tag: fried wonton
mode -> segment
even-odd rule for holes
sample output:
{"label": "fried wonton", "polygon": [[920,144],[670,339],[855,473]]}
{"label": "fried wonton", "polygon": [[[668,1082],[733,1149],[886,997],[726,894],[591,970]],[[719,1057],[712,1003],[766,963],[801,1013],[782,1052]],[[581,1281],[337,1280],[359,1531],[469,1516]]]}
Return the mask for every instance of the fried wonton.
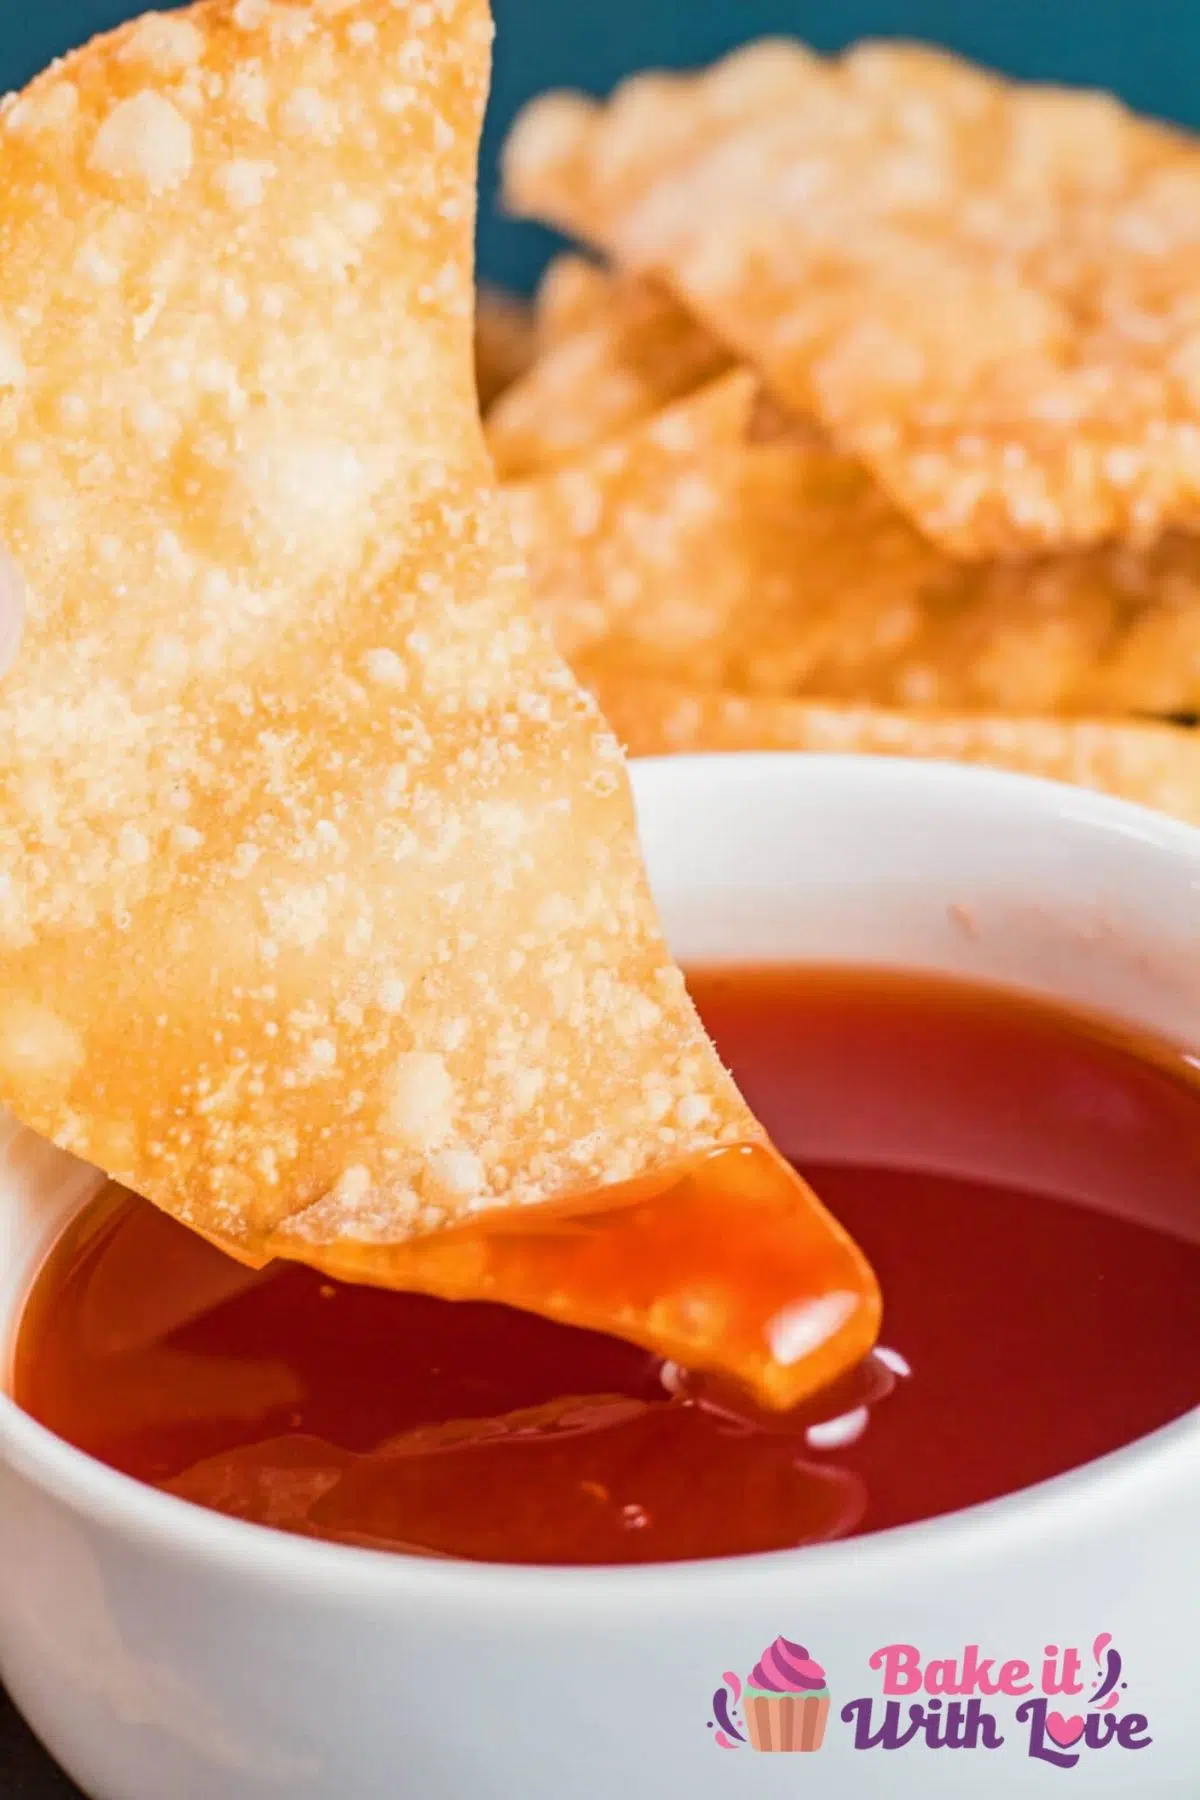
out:
{"label": "fried wonton", "polygon": [[540,218],[599,247],[615,237],[625,210],[639,201],[650,184],[714,148],[717,143],[777,111],[812,105],[829,87],[827,64],[799,43],[784,39],[765,39],[740,47],[699,75],[647,70],[627,78],[604,104],[572,91],[542,93],[521,112],[504,147],[502,172],[505,197],[515,210]]}
{"label": "fried wonton", "polygon": [[785,750],[906,757],[977,764],[1091,788],[1200,825],[1200,731],[1186,727],[1099,720],[928,713],[804,700],[767,694],[745,695],[716,690],[693,690],[669,681],[631,676],[603,664],[592,670],[581,667],[627,750],[635,756],[697,752]]}
{"label": "fried wonton", "polygon": [[[868,1350],[879,1320],[878,1291],[860,1254],[773,1154],[712,1049],[663,942],[640,859],[629,788],[617,743],[535,619],[479,426],[472,350],[474,159],[485,95],[490,27],[485,0],[396,7],[390,0],[213,0],[130,24],[57,65],[0,114],[0,531],[29,580],[25,643],[0,697],[0,1095],[21,1118],[251,1263],[285,1254],[358,1279],[503,1300],[612,1330],[681,1360],[740,1373],[782,1406]],[[769,1329],[780,1290],[818,1302],[819,1323],[777,1356]],[[734,1205],[746,1231],[736,1264],[712,1228]]]}
{"label": "fried wonton", "polygon": [[488,416],[486,436],[496,469],[502,479],[514,479],[571,460],[590,445],[604,441],[696,388],[730,366],[732,356],[663,289],[654,283],[633,280],[614,283],[601,317],[558,339],[500,398]]}
{"label": "fried wonton", "polygon": [[291,1236],[403,1237],[498,1202],[549,1200],[760,1134],[709,1047],[660,938],[640,864],[626,779],[614,741],[532,621],[474,415],[471,362],[473,153],[485,89],[489,25],[481,0],[399,10],[385,0],[296,8],[249,0],[217,1],[134,23],[67,59],[3,110],[0,291],[5,347],[0,448],[0,529],[30,583],[25,644],[0,693],[0,1090],[19,1115],[192,1223],[252,1253]]}
{"label": "fried wonton", "polygon": [[618,282],[612,272],[588,256],[566,251],[551,258],[540,279],[533,298],[533,315],[537,351],[541,355],[578,330],[599,321]]}
{"label": "fried wonton", "polygon": [[737,370],[571,465],[508,489],[509,507],[537,594],[562,649],[573,662],[737,692],[806,695],[885,705],[1022,713],[1175,714],[1200,709],[1200,540],[1173,533],[1146,552],[1107,549],[1015,563],[968,564],[948,557],[913,527],[863,468],[806,425],[764,410],[754,375]]}
{"label": "fried wonton", "polygon": [[1142,544],[1168,528],[1200,529],[1200,319],[1193,298],[1200,269],[1200,140],[1132,115],[1111,96],[1010,83],[943,53],[901,44],[864,44],[826,63],[793,46],[763,45],[695,77],[638,76],[602,106],[574,95],[544,95],[518,121],[505,158],[509,204],[574,230],[629,267],[666,278],[698,318],[762,370],[778,396],[826,424],[842,447],[867,462],[900,506],[945,548],[970,558],[1090,545],[1112,538]]}

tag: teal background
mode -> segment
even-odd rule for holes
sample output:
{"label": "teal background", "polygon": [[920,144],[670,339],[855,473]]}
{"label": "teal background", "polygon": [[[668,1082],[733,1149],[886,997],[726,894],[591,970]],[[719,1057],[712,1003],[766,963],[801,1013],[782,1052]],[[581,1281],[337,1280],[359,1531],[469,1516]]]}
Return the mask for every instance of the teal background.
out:
{"label": "teal background", "polygon": [[[765,32],[791,32],[828,51],[864,35],[906,35],[940,42],[1017,75],[1111,87],[1140,109],[1200,127],[1200,0],[977,0],[494,0],[498,28],[494,93],[484,140],[480,230],[481,273],[519,288],[530,285],[552,241],[546,232],[501,218],[494,205],[495,156],[507,122],[524,99],[547,86],[567,84],[603,93],[626,72],[650,66],[681,66],[708,61],[736,43]],[[0,89],[19,85],[55,55],[144,8],[133,0],[0,0]]]}

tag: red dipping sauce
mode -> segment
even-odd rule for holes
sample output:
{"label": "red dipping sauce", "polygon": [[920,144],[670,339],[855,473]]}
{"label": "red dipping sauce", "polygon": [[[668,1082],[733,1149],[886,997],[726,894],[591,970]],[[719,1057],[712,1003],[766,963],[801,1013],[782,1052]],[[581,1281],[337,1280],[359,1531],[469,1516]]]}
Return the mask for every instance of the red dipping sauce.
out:
{"label": "red dipping sauce", "polygon": [[880,1352],[797,1414],[764,1418],[625,1344],[492,1305],[453,1303],[338,1284],[291,1264],[250,1276],[148,1205],[112,1188],[73,1225],[42,1271],[20,1326],[13,1387],[18,1403],[62,1437],[128,1474],[229,1514],[321,1538],[373,1547],[512,1562],[601,1563],[660,1561],[781,1548],[910,1523],[1014,1491],[1125,1445],[1200,1402],[1200,1071],[1182,1053],[1030,999],[920,975],[787,967],[693,972],[688,982],[717,1043],[774,1140],[862,1245],[880,1277],[886,1305]]}

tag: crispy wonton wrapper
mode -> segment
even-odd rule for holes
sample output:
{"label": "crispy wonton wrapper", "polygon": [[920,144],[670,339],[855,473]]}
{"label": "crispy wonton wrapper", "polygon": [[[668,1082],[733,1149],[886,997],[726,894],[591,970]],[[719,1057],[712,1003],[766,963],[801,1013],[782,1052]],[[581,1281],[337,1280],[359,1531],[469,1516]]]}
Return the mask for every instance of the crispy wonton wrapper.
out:
{"label": "crispy wonton wrapper", "polygon": [[622,672],[667,677],[688,687],[840,698],[865,703],[1020,713],[1175,714],[1200,710],[1200,540],[1173,533],[1146,552],[1106,549],[1020,563],[965,564],[946,556],[910,525],[861,465],[832,448],[818,433],[762,404],[754,375],[739,369],[575,463],[507,490],[510,510],[539,597],[564,655]]}
{"label": "crispy wonton wrapper", "polygon": [[744,128],[779,111],[812,104],[828,87],[827,64],[803,46],[787,39],[765,39],[741,47],[699,75],[647,70],[625,80],[603,104],[574,91],[545,92],[529,103],[517,119],[504,148],[502,173],[505,198],[515,210],[540,218],[599,247],[617,237],[625,212],[640,201],[648,187],[678,169],[687,169],[693,161]]}
{"label": "crispy wonton wrapper", "polygon": [[591,670],[585,662],[580,669],[630,754],[640,756],[694,752],[787,750],[905,757],[976,764],[1091,788],[1200,825],[1200,730],[1179,726],[1032,717],[937,714],[687,688],[669,681],[629,676],[604,664]]}
{"label": "crispy wonton wrapper", "polygon": [[524,301],[493,286],[482,285],[477,292],[475,318],[475,357],[476,381],[481,409],[486,412],[504,390],[525,373],[533,359],[535,351],[535,334],[532,311]]}
{"label": "crispy wonton wrapper", "polygon": [[603,1187],[762,1134],[715,1058],[662,941],[640,863],[629,790],[615,740],[534,623],[477,422],[472,371],[471,189],[491,30],[483,0],[396,7],[390,0],[318,0],[304,9],[254,0],[215,1],[128,25],[59,64],[4,108],[0,124],[0,530],[30,582],[25,644],[0,693],[0,1094],[21,1118],[251,1260],[279,1251],[338,1267],[454,1220]]}
{"label": "crispy wonton wrapper", "polygon": [[505,158],[509,204],[579,232],[630,267],[666,276],[700,319],[763,370],[776,393],[832,428],[842,446],[866,461],[904,509],[948,549],[972,557],[1151,537],[1169,527],[1200,527],[1200,326],[1192,300],[1200,267],[1200,142],[1133,115],[1109,96],[1011,84],[943,53],[902,45],[863,44],[830,63],[779,45],[758,46],[696,77],[637,77],[602,107],[574,95],[543,96],[518,121]]}
{"label": "crispy wonton wrapper", "polygon": [[502,479],[514,479],[572,460],[589,446],[604,441],[690,392],[730,366],[732,356],[658,284],[636,280],[613,283],[602,315],[558,340],[502,395],[488,416],[486,436],[497,472]]}
{"label": "crispy wonton wrapper", "polygon": [[533,298],[533,315],[537,353],[543,354],[567,337],[601,319],[619,281],[611,271],[587,256],[567,251],[552,257],[540,278]]}

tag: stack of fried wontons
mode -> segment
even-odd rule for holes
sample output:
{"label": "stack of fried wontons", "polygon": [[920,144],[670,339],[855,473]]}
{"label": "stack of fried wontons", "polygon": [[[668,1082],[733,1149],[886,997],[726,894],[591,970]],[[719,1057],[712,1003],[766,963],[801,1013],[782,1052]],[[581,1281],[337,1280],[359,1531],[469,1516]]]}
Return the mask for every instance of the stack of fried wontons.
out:
{"label": "stack of fried wontons", "polygon": [[827,61],[790,42],[753,44],[700,75],[640,75],[603,103],[567,93],[543,96],[517,122],[505,156],[506,203],[572,234],[587,248],[552,263],[527,320],[482,302],[479,340],[489,442],[541,600],[560,644],[633,752],[768,747],[849,750],[976,761],[1072,779],[1200,822],[1200,302],[1200,142],[1095,94],[1008,83],[935,50],[868,43]]}

